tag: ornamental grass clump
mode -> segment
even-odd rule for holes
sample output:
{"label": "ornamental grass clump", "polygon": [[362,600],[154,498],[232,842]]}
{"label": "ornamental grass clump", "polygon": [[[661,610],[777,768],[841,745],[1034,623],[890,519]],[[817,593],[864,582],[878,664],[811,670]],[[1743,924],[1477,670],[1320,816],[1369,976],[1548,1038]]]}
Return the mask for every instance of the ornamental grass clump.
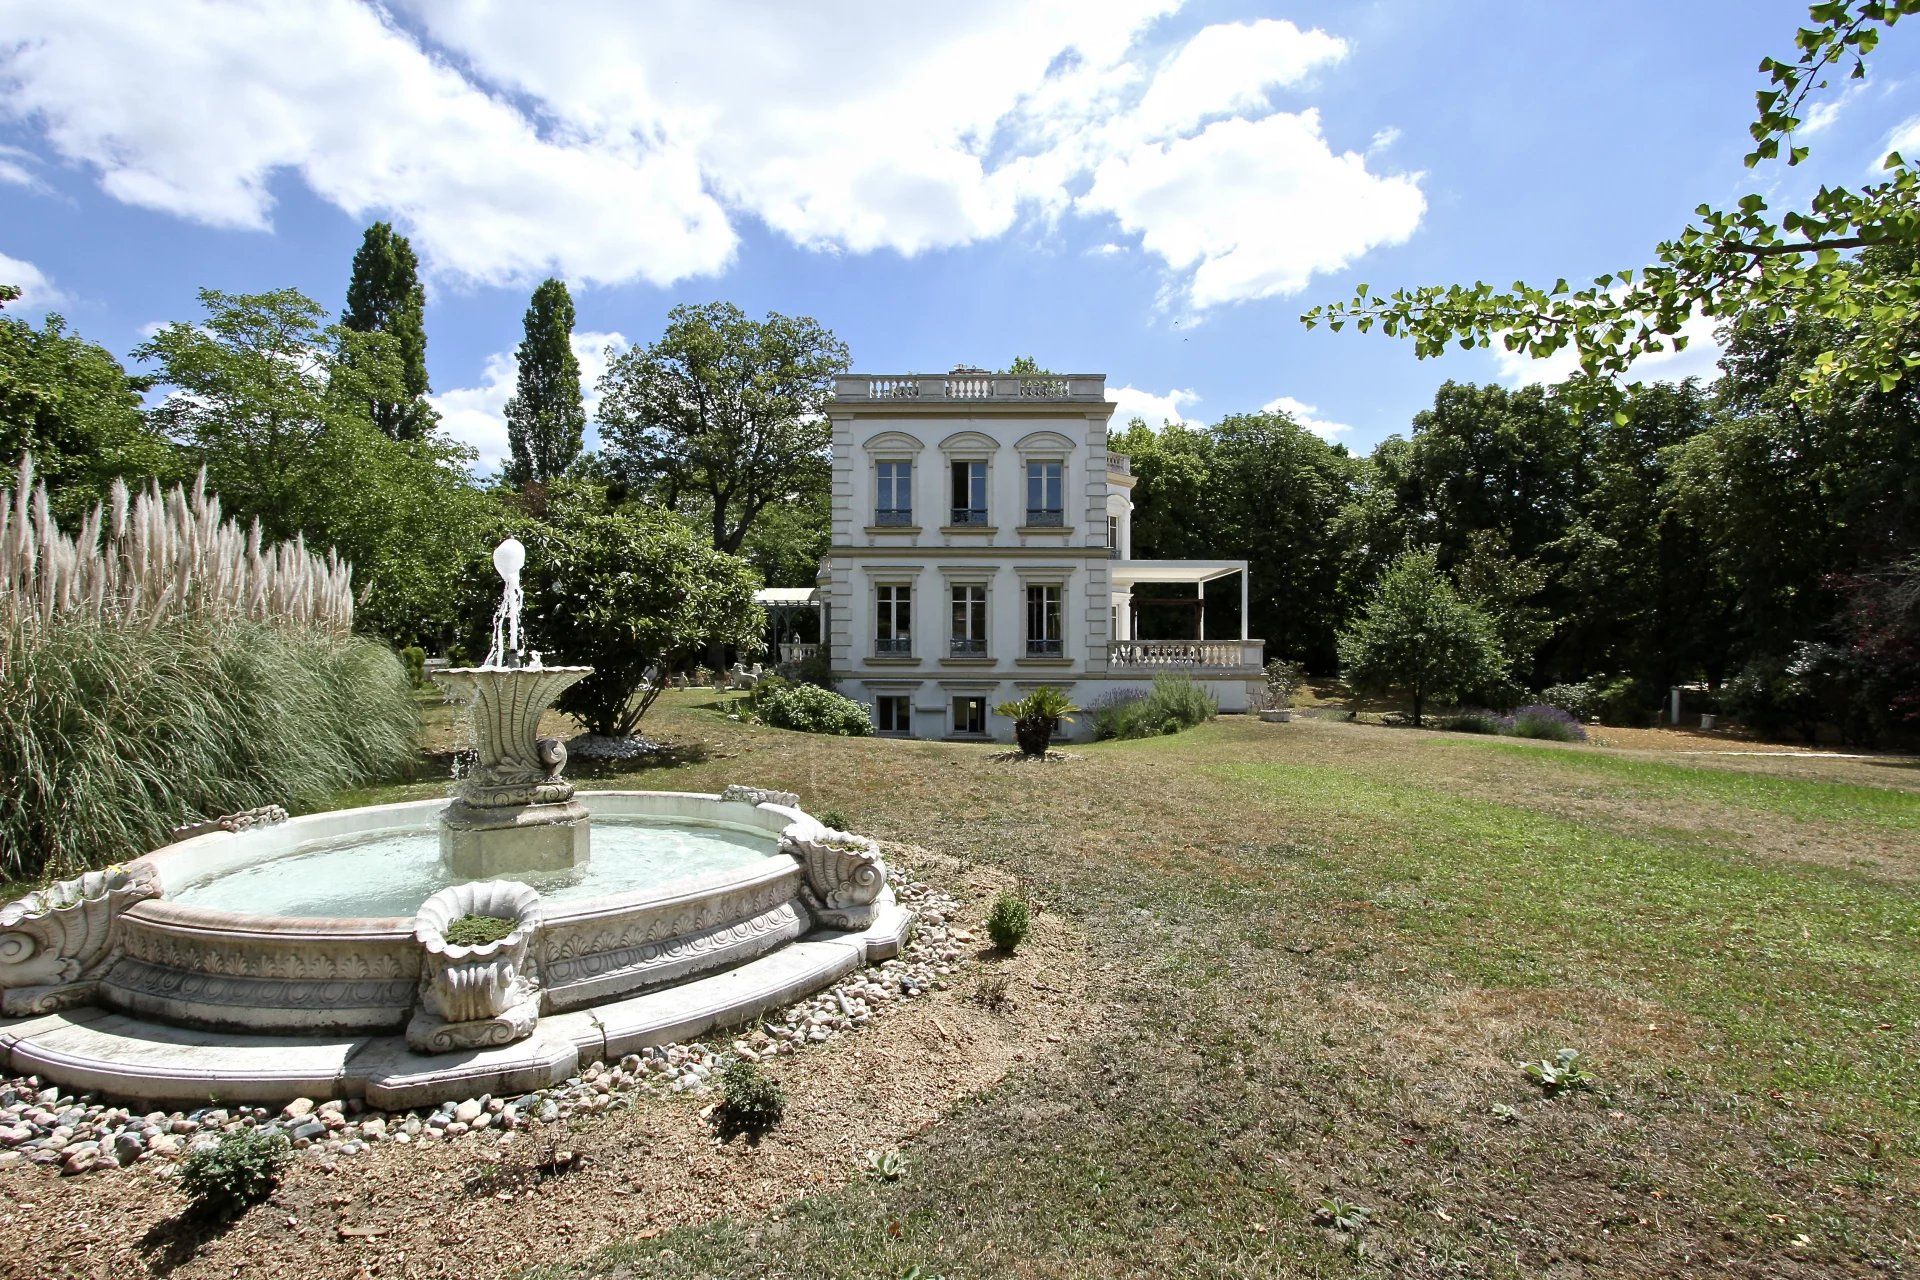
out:
{"label": "ornamental grass clump", "polygon": [[1561,708],[1544,704],[1534,704],[1518,708],[1508,716],[1510,727],[1505,731],[1511,736],[1565,742],[1582,742],[1587,740],[1586,729],[1570,714]]}
{"label": "ornamental grass clump", "polygon": [[417,750],[418,715],[401,661],[385,645],[351,635],[352,597],[347,568],[294,544],[270,547],[219,518],[217,501],[200,491],[151,492],[130,503],[120,488],[69,537],[51,521],[46,491],[23,465],[18,490],[0,497],[0,777],[9,781],[0,803],[0,873],[23,879],[129,860],[164,842],[178,825],[275,802],[295,808],[319,806],[338,791],[394,774]]}

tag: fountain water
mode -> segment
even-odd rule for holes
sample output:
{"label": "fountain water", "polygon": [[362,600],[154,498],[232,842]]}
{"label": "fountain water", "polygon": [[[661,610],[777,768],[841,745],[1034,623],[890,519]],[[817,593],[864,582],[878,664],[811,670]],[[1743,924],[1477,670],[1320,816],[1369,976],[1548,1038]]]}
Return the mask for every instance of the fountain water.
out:
{"label": "fountain water", "polygon": [[540,719],[561,693],[593,672],[590,666],[544,666],[536,650],[527,661],[522,649],[520,576],[526,549],[511,537],[496,547],[492,560],[503,581],[502,601],[495,613],[491,648],[481,667],[448,669],[433,676],[452,700],[467,704],[475,738],[475,764],[457,784],[457,795],[441,819],[442,860],[453,875],[473,879],[564,870],[585,865],[590,857],[590,824],[587,810],[574,799],[574,787],[561,777],[567,758],[566,745],[556,738],[537,736]]}

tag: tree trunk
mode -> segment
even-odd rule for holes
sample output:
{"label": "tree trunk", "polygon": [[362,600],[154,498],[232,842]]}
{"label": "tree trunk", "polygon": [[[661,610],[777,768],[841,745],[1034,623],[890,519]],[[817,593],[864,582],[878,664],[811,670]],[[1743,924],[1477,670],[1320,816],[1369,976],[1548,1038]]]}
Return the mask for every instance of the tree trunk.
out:
{"label": "tree trunk", "polygon": [[1414,727],[1422,727],[1422,715],[1424,699],[1423,695],[1416,693],[1412,700],[1412,722]]}

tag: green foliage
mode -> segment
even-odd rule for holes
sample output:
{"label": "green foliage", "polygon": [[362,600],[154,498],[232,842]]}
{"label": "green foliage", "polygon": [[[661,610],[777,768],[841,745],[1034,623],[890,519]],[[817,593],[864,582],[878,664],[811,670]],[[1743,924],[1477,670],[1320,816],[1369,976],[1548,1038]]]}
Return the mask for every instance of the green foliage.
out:
{"label": "green foliage", "polygon": [[1300,663],[1280,658],[1274,658],[1265,664],[1263,675],[1267,700],[1270,707],[1276,709],[1291,708],[1294,699],[1305,680],[1305,669]]}
{"label": "green foliage", "polygon": [[986,929],[995,948],[1002,952],[1011,953],[1029,936],[1031,925],[1031,907],[1024,897],[1011,891],[1004,891],[997,896],[986,917]]}
{"label": "green foliage", "polygon": [[1044,757],[1061,722],[1071,722],[1071,716],[1081,709],[1070,701],[1066,690],[1056,686],[1040,686],[1021,698],[1004,702],[993,709],[995,714],[1014,719],[1016,742],[1022,754],[1031,757]]}
{"label": "green foliage", "polygon": [[1427,549],[1404,553],[1386,572],[1361,616],[1340,636],[1340,655],[1346,679],[1358,690],[1404,697],[1410,704],[1413,724],[1421,725],[1425,705],[1431,700],[1445,700],[1498,680],[1505,664],[1491,624],[1483,613],[1459,598],[1438,567],[1434,551]]}
{"label": "green foliage", "polygon": [[1585,1069],[1578,1051],[1570,1048],[1561,1048],[1553,1058],[1522,1064],[1523,1074],[1551,1097],[1571,1090],[1589,1090],[1595,1083],[1595,1078]]}
{"label": "green foliage", "polygon": [[546,484],[563,477],[581,454],[585,424],[579,366],[571,344],[575,311],[566,283],[551,277],[537,286],[523,318],[524,336],[517,349],[517,389],[505,407],[510,457],[504,474],[508,484],[523,489],[534,483]]}
{"label": "green foliage", "polygon": [[47,316],[39,329],[12,317],[0,315],[0,465],[11,466],[22,454],[31,454],[51,492],[54,515],[69,522],[106,495],[113,480],[121,479],[137,490],[149,477],[168,482],[177,476],[178,462],[168,441],[150,427],[140,409],[145,380],[130,377],[110,351],[69,332],[61,316]]}
{"label": "green foliage", "polygon": [[1559,708],[1575,719],[1583,721],[1593,719],[1598,713],[1600,698],[1600,690],[1592,681],[1551,685],[1540,693],[1540,702]]}
{"label": "green foliage", "polygon": [[[594,666],[594,673],[562,693],[556,706],[580,719],[595,733],[617,738],[632,734],[664,683],[647,676],[680,668],[702,644],[717,643],[754,651],[764,628],[764,613],[752,600],[757,584],[749,567],[740,558],[716,552],[679,516],[650,507],[607,508],[595,492],[559,486],[544,522],[523,521],[512,526],[528,549],[523,585],[529,644],[563,661]],[[468,548],[469,615],[477,624],[490,617],[499,587],[486,550]]]}
{"label": "green foliage", "polygon": [[[1320,668],[1333,665],[1335,632],[1345,611],[1347,562],[1357,550],[1340,513],[1354,498],[1364,465],[1278,411],[1228,416],[1210,427],[1161,432],[1137,421],[1109,437],[1112,450],[1129,456],[1135,478],[1132,541],[1134,557],[1172,559],[1230,556],[1249,559],[1249,634],[1264,637],[1271,650],[1297,654]],[[1145,596],[1135,599],[1151,627],[1152,607]],[[1318,602],[1313,609],[1299,607],[1306,600]]]}
{"label": "green foliage", "polygon": [[[1436,357],[1454,345],[1485,348],[1498,336],[1508,351],[1541,358],[1571,347],[1588,377],[1574,391],[1582,404],[1617,403],[1614,383],[1643,355],[1686,347],[1682,325],[1696,313],[1725,322],[1794,313],[1845,324],[1804,370],[1795,400],[1816,409],[1866,393],[1890,393],[1912,378],[1914,314],[1920,303],[1920,277],[1865,274],[1846,249],[1920,242],[1920,172],[1895,152],[1886,158],[1883,179],[1857,188],[1820,186],[1805,208],[1773,218],[1765,196],[1748,193],[1730,211],[1698,206],[1698,221],[1656,249],[1654,264],[1602,274],[1582,288],[1561,279],[1545,289],[1520,283],[1505,291],[1483,283],[1402,289],[1377,297],[1363,283],[1350,301],[1314,308],[1301,319],[1310,328],[1320,323],[1410,338],[1420,358]],[[1853,75],[1864,76],[1864,61],[1883,29],[1920,10],[1920,0],[1825,0],[1810,7],[1810,25],[1796,33],[1797,58],[1761,62],[1772,86],[1760,91],[1749,166],[1779,158],[1784,137],[1788,164],[1797,164],[1807,153],[1791,141],[1808,95],[1828,84],[1822,75],[1828,65],[1851,60]]]}
{"label": "green foliage", "polygon": [[869,736],[872,732],[872,722],[866,708],[858,702],[817,685],[796,683],[779,687],[756,702],[755,713],[763,723],[776,728],[842,736]]}
{"label": "green foliage", "polygon": [[722,1097],[713,1114],[713,1120],[723,1139],[743,1134],[757,1136],[766,1132],[779,1122],[784,1112],[784,1095],[777,1081],[754,1063],[738,1059],[725,1069],[721,1078]]}
{"label": "green foliage", "polygon": [[814,319],[772,313],[756,322],[730,303],[675,306],[660,341],[618,355],[600,382],[602,434],[611,465],[673,508],[690,501],[702,506],[710,521],[712,546],[731,553],[740,550],[763,512],[777,505],[807,505],[820,525],[791,531],[810,546],[817,545],[827,509],[829,424],[823,412],[835,375],[849,367],[848,347]]}
{"label": "green foliage", "polygon": [[905,1156],[897,1150],[878,1151],[870,1149],[865,1154],[862,1170],[865,1176],[871,1181],[892,1183],[901,1179],[907,1171],[908,1162]]}
{"label": "green foliage", "polygon": [[1508,730],[1507,718],[1490,710],[1474,708],[1462,710],[1442,719],[1441,728],[1454,732],[1483,735],[1504,735]]}
{"label": "green foliage", "polygon": [[1348,1233],[1356,1233],[1366,1228],[1372,1222],[1373,1212],[1370,1208],[1346,1200],[1334,1194],[1315,1208],[1312,1216],[1315,1224]]}
{"label": "green foliage", "polygon": [[415,689],[424,687],[426,683],[425,666],[426,654],[424,649],[416,645],[401,647],[398,653],[410,683]]}
{"label": "green foliage", "polygon": [[402,641],[434,637],[458,617],[457,575],[493,513],[467,474],[473,453],[434,434],[404,443],[387,438],[367,417],[377,387],[399,385],[395,346],[387,334],[328,328],[325,310],[293,289],[245,296],[202,289],[203,321],[167,325],[134,351],[138,358],[158,365],[157,381],[174,389],[152,417],[181,444],[190,463],[204,467],[229,516],[258,520],[267,539],[303,537],[316,547],[332,547],[354,566],[361,626]]}
{"label": "green foliage", "polygon": [[452,945],[470,947],[484,946],[508,937],[516,927],[516,921],[488,915],[467,914],[450,921],[444,932],[445,941]]}
{"label": "green foliage", "polygon": [[269,1196],[278,1185],[282,1172],[293,1156],[287,1139],[279,1133],[242,1128],[222,1135],[216,1145],[192,1152],[179,1166],[179,1185],[201,1211],[222,1218],[232,1217]]}
{"label": "green foliage", "polygon": [[1568,712],[1542,703],[1518,708],[1507,717],[1508,723],[1507,734],[1514,737],[1565,742],[1582,742],[1588,737],[1585,730]]}
{"label": "green foliage", "polygon": [[0,805],[0,870],[14,877],[61,873],[132,859],[164,842],[175,825],[272,803],[298,808],[324,807],[341,790],[390,777],[413,757],[419,716],[401,663],[383,643],[310,629],[186,617],[140,627],[76,618],[29,626],[16,621],[0,629],[0,774],[10,781]]}
{"label": "green foliage", "polygon": [[1174,675],[1155,676],[1151,689],[1143,694],[1136,690],[1121,691],[1118,696],[1110,696],[1088,710],[1096,739],[1137,738],[1172,734],[1217,717],[1219,705],[1213,695],[1189,677]]}
{"label": "green foliage", "polygon": [[852,832],[851,818],[842,810],[835,808],[826,808],[815,815],[822,824],[833,830]]}
{"label": "green foliage", "polygon": [[[424,291],[418,279],[418,262],[407,237],[396,234],[390,224],[380,220],[368,227],[353,260],[352,273],[341,318],[342,328],[357,334],[381,334],[390,340],[396,385],[368,399],[367,414],[373,425],[388,437],[398,440],[418,439],[433,427],[439,417],[425,398],[430,389],[426,361],[426,335],[424,325]],[[349,347],[349,360],[357,349]]]}

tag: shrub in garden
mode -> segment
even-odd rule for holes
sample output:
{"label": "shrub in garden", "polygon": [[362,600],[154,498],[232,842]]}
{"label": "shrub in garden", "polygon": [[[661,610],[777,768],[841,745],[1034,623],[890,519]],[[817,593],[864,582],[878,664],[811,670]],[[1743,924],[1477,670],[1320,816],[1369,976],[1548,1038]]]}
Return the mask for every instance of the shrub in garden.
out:
{"label": "shrub in garden", "polygon": [[23,466],[19,488],[0,507],[0,772],[9,792],[0,809],[0,873],[23,878],[128,860],[165,841],[176,824],[271,803],[315,807],[340,790],[392,775],[417,749],[418,715],[401,661],[386,645],[350,634],[354,594],[346,566],[309,554],[299,543],[262,547],[248,532],[218,518],[217,504],[198,488],[130,497],[121,486],[71,537],[52,524],[44,494]]}
{"label": "shrub in garden", "polygon": [[425,666],[426,658],[425,649],[416,645],[410,645],[399,650],[399,655],[409,680],[413,687],[420,688],[426,684]]}
{"label": "shrub in garden", "polygon": [[1591,719],[1599,713],[1600,689],[1592,682],[1584,681],[1576,683],[1565,683],[1548,686],[1539,695],[1540,701],[1547,705],[1559,708],[1578,720],[1585,721]]}
{"label": "shrub in garden", "polygon": [[1277,658],[1266,663],[1264,670],[1265,691],[1268,707],[1272,709],[1287,709],[1292,707],[1294,698],[1305,679],[1305,669],[1302,664],[1285,659]]}
{"label": "shrub in garden", "polygon": [[778,687],[756,698],[752,704],[754,712],[763,723],[777,728],[843,736],[866,736],[872,733],[872,725],[868,712],[862,704],[816,685],[796,683]]}
{"label": "shrub in garden", "polygon": [[192,1152],[179,1166],[179,1183],[200,1211],[224,1218],[233,1216],[271,1194],[292,1154],[287,1139],[279,1133],[242,1129],[224,1134],[216,1145]]}
{"label": "shrub in garden", "polygon": [[1029,905],[1023,897],[1011,892],[1002,892],[995,900],[986,918],[986,930],[996,949],[1010,954],[1029,936],[1031,925],[1031,913]]}
{"label": "shrub in garden", "polygon": [[714,1113],[714,1123],[723,1137],[728,1138],[741,1134],[757,1136],[764,1133],[778,1123],[784,1113],[784,1095],[777,1082],[754,1063],[741,1060],[730,1064],[722,1074],[721,1083],[723,1096]]}
{"label": "shrub in garden", "polygon": [[1122,689],[1110,690],[1084,708],[1095,740],[1110,740],[1134,736],[1130,730],[1137,717],[1137,711],[1148,695],[1142,689]]}
{"label": "shrub in garden", "polygon": [[1454,732],[1490,735],[1502,735],[1510,732],[1510,722],[1507,717],[1483,708],[1465,708],[1442,720],[1442,728]]}
{"label": "shrub in garden", "polygon": [[1508,718],[1509,727],[1504,731],[1510,736],[1566,742],[1584,742],[1587,737],[1584,727],[1567,712],[1557,707],[1543,704],[1532,704],[1515,709]]}
{"label": "shrub in garden", "polygon": [[1071,714],[1080,710],[1068,697],[1065,690],[1054,686],[1041,686],[1022,698],[1002,703],[994,708],[994,713],[1014,720],[1015,741],[1022,754],[1029,757],[1044,757],[1061,722],[1071,720]]}

